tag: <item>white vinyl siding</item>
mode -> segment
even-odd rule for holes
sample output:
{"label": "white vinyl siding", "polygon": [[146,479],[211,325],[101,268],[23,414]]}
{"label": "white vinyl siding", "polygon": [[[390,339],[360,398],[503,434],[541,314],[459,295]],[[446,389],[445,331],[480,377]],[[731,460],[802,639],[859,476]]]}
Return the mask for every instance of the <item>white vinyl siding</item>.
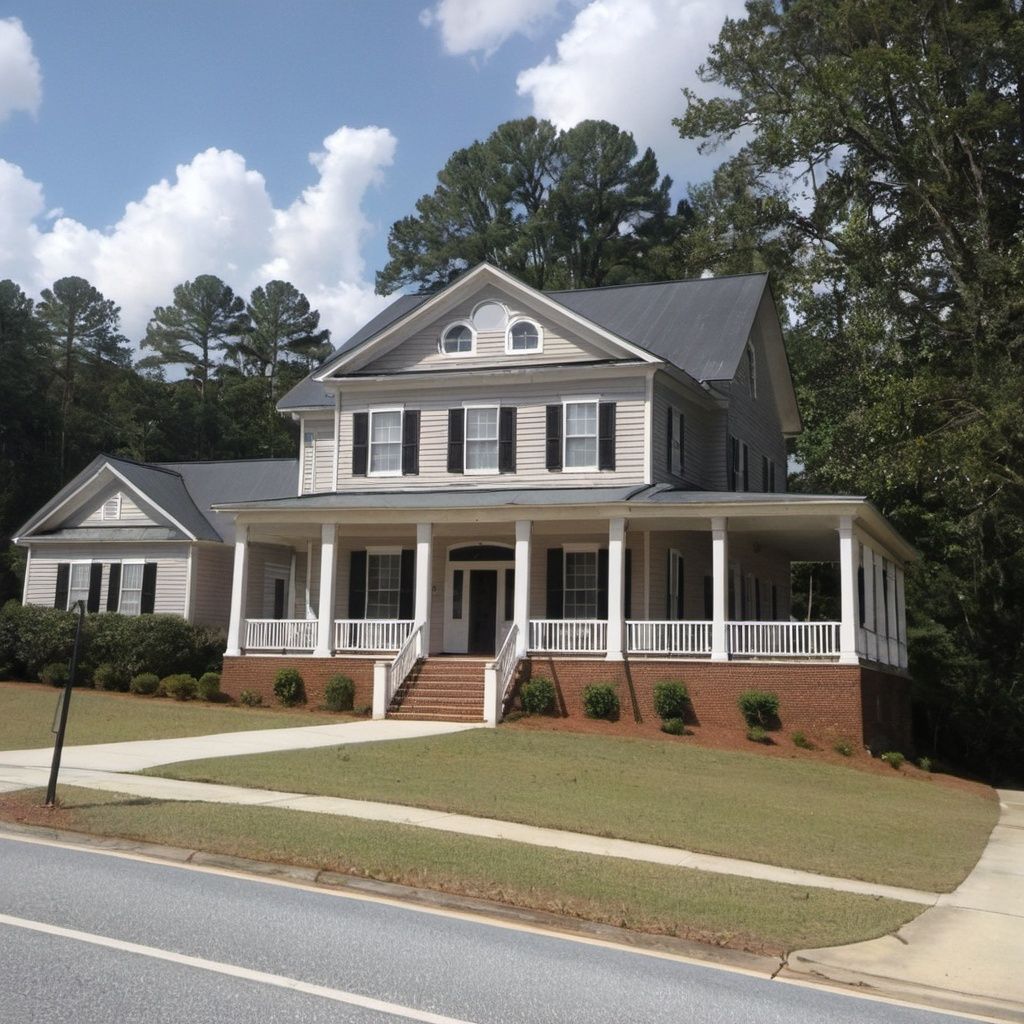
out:
{"label": "white vinyl siding", "polygon": [[145,512],[130,495],[123,491],[123,484],[107,486],[99,496],[87,502],[60,525],[67,526],[102,526],[115,527],[157,525],[157,521]]}
{"label": "white vinyl siding", "polygon": [[302,441],[303,445],[302,460],[302,494],[333,492],[334,444],[334,429],[333,422],[328,420],[304,420],[302,424]]}
{"label": "white vinyl siding", "polygon": [[201,544],[195,546],[192,585],[193,596],[192,611],[192,621],[199,625],[227,628],[230,606],[234,556],[232,545]]}

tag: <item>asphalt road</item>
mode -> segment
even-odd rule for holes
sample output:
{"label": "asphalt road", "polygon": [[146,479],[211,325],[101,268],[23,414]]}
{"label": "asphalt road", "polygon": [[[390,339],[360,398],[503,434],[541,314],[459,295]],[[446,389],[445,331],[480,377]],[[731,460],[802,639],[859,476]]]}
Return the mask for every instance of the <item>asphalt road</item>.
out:
{"label": "asphalt road", "polygon": [[747,975],[404,906],[181,867],[10,839],[0,839],[0,1020],[6,1024],[110,1024],[320,1022],[434,1021],[438,1024],[536,1022],[543,1024],[643,1024],[660,1021],[693,1024],[821,1024],[939,1024],[960,1018]]}

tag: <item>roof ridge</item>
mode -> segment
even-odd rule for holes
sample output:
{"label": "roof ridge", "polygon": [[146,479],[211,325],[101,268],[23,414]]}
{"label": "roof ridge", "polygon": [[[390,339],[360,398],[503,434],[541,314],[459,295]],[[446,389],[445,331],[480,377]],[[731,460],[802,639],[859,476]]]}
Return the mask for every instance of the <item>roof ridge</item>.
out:
{"label": "roof ridge", "polygon": [[631,282],[582,288],[573,288],[542,290],[542,294],[548,295],[559,294],[574,294],[617,289],[647,287],[662,285],[705,282],[706,281],[719,281],[749,277],[769,277],[768,271],[720,275],[702,276],[662,280],[658,281]]}
{"label": "roof ridge", "polygon": [[159,463],[145,462],[123,456],[112,455],[102,451],[97,457],[107,460],[124,463],[138,467],[165,473],[169,475],[180,477],[180,473],[164,467],[174,464],[172,463]]}
{"label": "roof ridge", "polygon": [[294,462],[298,460],[298,456],[271,456],[269,457],[259,457],[228,459],[205,459],[168,461],[157,463],[140,463],[139,465],[148,466],[159,469],[166,466],[197,465],[236,464],[262,462]]}

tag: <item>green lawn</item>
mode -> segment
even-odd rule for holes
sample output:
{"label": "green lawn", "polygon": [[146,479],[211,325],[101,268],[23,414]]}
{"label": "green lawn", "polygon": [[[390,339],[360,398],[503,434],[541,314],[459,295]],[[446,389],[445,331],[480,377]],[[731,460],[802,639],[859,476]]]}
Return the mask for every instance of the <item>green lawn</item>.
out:
{"label": "green lawn", "polygon": [[[824,946],[868,939],[890,932],[920,913],[920,906],[874,898],[545,849],[508,842],[439,833],[424,829],[279,809],[153,801],[70,787],[61,787],[62,827],[253,858],[315,867],[569,915],[638,930],[673,935],[760,952],[782,954],[793,949]],[[7,795],[5,802],[8,816],[18,817],[19,807],[40,803],[42,790]]]}
{"label": "green lawn", "polygon": [[440,737],[188,762],[148,770],[151,775],[400,803],[655,843],[854,878],[937,891],[952,890],[976,862],[998,815],[997,803],[978,794],[894,773],[891,777],[805,760],[795,761],[668,742],[506,729],[476,730]]}
{"label": "green lawn", "polygon": [[[342,718],[337,715],[238,708],[200,703],[191,703],[75,689],[72,696],[66,739],[69,745],[190,736],[239,731],[336,723]],[[18,683],[0,683],[0,750],[24,749],[51,746],[54,739],[51,729],[59,690]]]}

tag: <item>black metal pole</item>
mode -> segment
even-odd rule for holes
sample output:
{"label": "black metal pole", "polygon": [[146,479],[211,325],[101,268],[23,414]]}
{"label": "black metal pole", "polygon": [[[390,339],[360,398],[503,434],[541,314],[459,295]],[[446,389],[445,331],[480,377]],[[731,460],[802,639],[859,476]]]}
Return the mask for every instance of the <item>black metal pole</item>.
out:
{"label": "black metal pole", "polygon": [[68,677],[64,688],[58,728],[54,748],[50,774],[45,802],[45,806],[53,806],[55,802],[57,780],[61,759],[72,689],[75,683],[82,627],[85,611],[85,601],[76,601],[79,613]]}

